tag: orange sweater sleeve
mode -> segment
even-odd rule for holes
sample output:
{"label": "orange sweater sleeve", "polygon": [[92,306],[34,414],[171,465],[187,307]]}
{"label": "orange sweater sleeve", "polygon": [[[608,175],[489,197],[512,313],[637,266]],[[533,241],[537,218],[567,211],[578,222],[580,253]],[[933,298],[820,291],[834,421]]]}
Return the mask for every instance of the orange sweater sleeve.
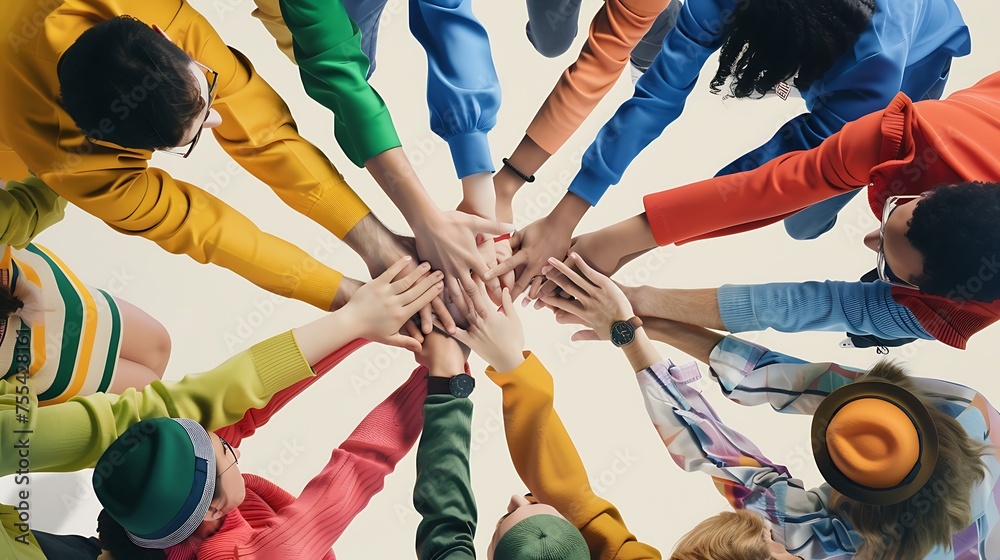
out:
{"label": "orange sweater sleeve", "polygon": [[[871,169],[882,161],[882,112],[870,114],[844,126],[841,131],[831,136],[815,149],[785,154],[754,170],[710,179],[649,195],[644,198],[646,216],[656,242],[660,246],[734,234],[762,227],[778,221],[799,210],[847,191],[868,186]],[[892,111],[900,101],[898,97],[885,111]]]}
{"label": "orange sweater sleeve", "polygon": [[589,546],[592,558],[603,560],[658,560],[662,557],[654,547],[638,541],[628,529],[618,510],[610,503],[594,494],[581,458],[553,406],[553,379],[534,354],[526,353],[526,359],[517,369],[502,373],[490,368],[485,372],[502,389],[505,433],[513,464],[523,482],[540,502],[553,506],[581,531]]}
{"label": "orange sweater sleeve", "polygon": [[613,86],[628,63],[631,51],[651,27],[657,17],[669,4],[670,0],[607,0],[592,21],[587,40],[577,60],[566,69],[529,126],[526,133],[534,142],[549,154],[555,154],[579,127]]}

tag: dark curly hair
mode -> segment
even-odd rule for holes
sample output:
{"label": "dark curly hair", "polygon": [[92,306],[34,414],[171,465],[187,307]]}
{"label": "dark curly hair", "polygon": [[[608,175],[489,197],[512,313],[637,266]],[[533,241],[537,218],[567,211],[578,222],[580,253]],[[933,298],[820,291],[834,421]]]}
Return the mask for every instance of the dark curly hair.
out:
{"label": "dark curly hair", "polygon": [[130,540],[124,529],[118,522],[114,520],[106,510],[102,510],[98,517],[98,534],[103,549],[111,553],[114,560],[167,560],[166,552],[162,550],[139,547]]}
{"label": "dark curly hair", "polygon": [[875,0],[738,0],[735,14],[724,24],[726,40],[721,49],[718,69],[710,85],[711,92],[718,94],[731,77],[730,94],[735,97],[742,98],[766,94],[780,82],[798,74],[793,84],[800,90],[805,90],[830,69],[836,59],[853,46],[870,21],[876,9]]}
{"label": "dark curly hair", "polygon": [[144,23],[130,16],[118,16],[95,25],[80,35],[61,57],[57,69],[62,104],[81,130],[90,138],[112,142],[127,148],[152,150],[179,146],[193,120],[204,113],[205,103],[198,81],[189,69],[192,59],[185,52]]}
{"label": "dark curly hair", "polygon": [[916,204],[905,236],[924,258],[923,273],[915,279],[921,291],[959,301],[968,300],[988,303],[1000,299],[1000,205],[1000,183],[969,182],[950,186],[946,185],[936,187]]}

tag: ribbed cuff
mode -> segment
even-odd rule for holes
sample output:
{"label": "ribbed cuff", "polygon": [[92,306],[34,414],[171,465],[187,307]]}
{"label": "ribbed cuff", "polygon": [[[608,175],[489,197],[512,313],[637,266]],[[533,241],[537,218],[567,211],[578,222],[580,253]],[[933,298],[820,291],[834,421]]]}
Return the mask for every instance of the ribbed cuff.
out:
{"label": "ribbed cuff", "polygon": [[309,264],[303,266],[314,269],[306,272],[297,279],[297,283],[292,293],[293,298],[310,304],[324,311],[329,310],[338,291],[343,274],[317,261],[310,259]]}
{"label": "ribbed cuff", "polygon": [[657,202],[661,196],[671,191],[664,191],[647,195],[643,199],[643,203],[647,221],[651,231],[658,246],[666,246],[678,240],[671,238],[667,209],[669,205]]}
{"label": "ribbed cuff", "polygon": [[723,324],[729,332],[736,332],[759,331],[764,329],[760,324],[754,310],[752,285],[724,285],[717,289],[718,304]]}
{"label": "ribbed cuff", "polygon": [[272,395],[296,383],[313,375],[313,371],[301,352],[291,330],[256,344],[249,349],[250,354],[258,374],[266,391]]}
{"label": "ribbed cuff", "polygon": [[363,218],[372,212],[361,198],[350,187],[348,183],[344,182],[334,187],[326,190],[320,198],[316,200],[309,212],[308,217],[322,226],[341,239]]}
{"label": "ribbed cuff", "polygon": [[591,206],[595,206],[610,186],[610,183],[591,168],[584,166],[574,178],[568,188],[568,191],[587,201]]}
{"label": "ribbed cuff", "polygon": [[459,179],[478,173],[495,171],[488,141],[488,131],[481,131],[477,130],[452,136],[446,139],[449,146],[456,171]]}

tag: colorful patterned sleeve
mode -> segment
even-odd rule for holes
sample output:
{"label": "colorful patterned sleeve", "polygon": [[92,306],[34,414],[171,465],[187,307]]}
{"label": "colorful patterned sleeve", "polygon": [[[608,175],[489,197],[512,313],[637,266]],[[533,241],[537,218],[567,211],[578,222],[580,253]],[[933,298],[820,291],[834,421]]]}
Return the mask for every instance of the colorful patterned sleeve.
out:
{"label": "colorful patterned sleeve", "polygon": [[854,548],[849,532],[842,523],[828,513],[829,493],[825,485],[808,491],[801,481],[792,477],[787,468],[770,461],[755,444],[738,432],[725,425],[699,391],[690,385],[701,376],[695,363],[679,366],[667,361],[643,370],[636,374],[649,416],[675,463],[686,471],[699,471],[710,475],[719,491],[734,508],[755,511],[770,520],[775,539],[785,545],[790,552],[803,557],[829,560],[849,557]]}

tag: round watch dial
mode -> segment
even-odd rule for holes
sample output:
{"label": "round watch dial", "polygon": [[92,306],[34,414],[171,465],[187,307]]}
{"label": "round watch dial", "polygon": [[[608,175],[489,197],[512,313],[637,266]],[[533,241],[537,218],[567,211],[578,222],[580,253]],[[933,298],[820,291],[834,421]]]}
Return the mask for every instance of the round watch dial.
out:
{"label": "round watch dial", "polygon": [[453,396],[460,398],[466,398],[471,395],[475,386],[475,382],[473,378],[466,374],[460,374],[450,379],[450,389]]}
{"label": "round watch dial", "polygon": [[617,346],[627,345],[633,341],[635,334],[635,327],[630,323],[623,321],[615,322],[611,329],[611,341]]}

